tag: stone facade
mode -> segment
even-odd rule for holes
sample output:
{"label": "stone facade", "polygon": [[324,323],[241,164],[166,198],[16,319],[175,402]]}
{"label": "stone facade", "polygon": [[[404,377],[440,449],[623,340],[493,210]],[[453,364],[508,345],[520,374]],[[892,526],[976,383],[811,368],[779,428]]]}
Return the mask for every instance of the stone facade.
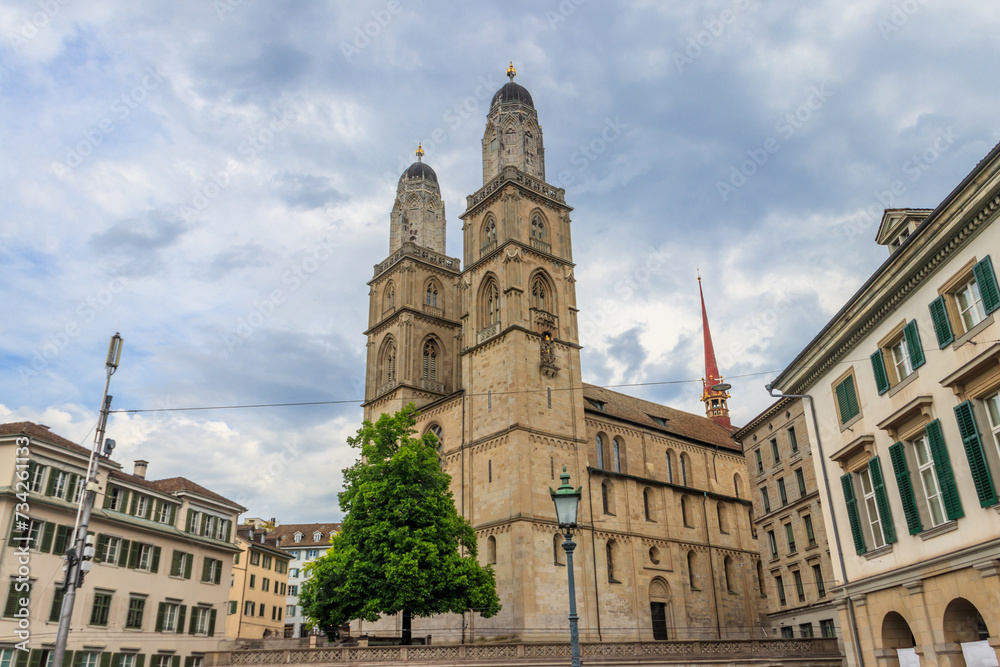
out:
{"label": "stone facade", "polygon": [[[833,505],[823,507],[825,522],[841,541],[831,551],[849,663],[872,665],[924,664],[939,665],[996,664],[1000,641],[1000,512],[995,481],[1000,473],[1000,332],[994,320],[1000,301],[993,254],[1000,248],[1000,146],[994,148],[935,210],[887,210],[877,237],[889,249],[889,258],[773,383],[783,393],[812,395],[820,433],[807,421],[814,465],[826,471]],[[985,657],[966,663],[974,651]]]}
{"label": "stone facade", "polygon": [[[76,596],[65,660],[67,665],[144,667],[200,667],[207,652],[217,650],[222,635],[235,547],[232,528],[244,508],[184,478],[146,480],[146,462],[136,462],[135,474],[124,473],[117,462],[98,456],[98,482],[100,486],[89,525],[97,551],[91,568]],[[35,423],[0,424],[0,479],[8,480],[0,491],[0,511],[6,543],[0,561],[0,576],[4,589],[4,611],[0,623],[0,659],[5,665],[45,666],[53,649],[62,597],[60,589],[66,550],[69,544],[91,452]],[[27,621],[29,652],[15,651],[16,631],[22,618]],[[30,591],[19,590],[18,569],[26,566]],[[16,524],[15,508],[28,518],[20,529]],[[27,616],[21,616],[21,597],[28,599]],[[27,487],[26,502],[15,496]],[[27,554],[20,554],[20,546],[27,546]],[[15,476],[27,471],[27,479]]]}
{"label": "stone facade", "polygon": [[[653,639],[759,637],[760,598],[754,575],[758,551],[749,522],[746,473],[742,453],[728,430],[707,419],[582,383],[570,215],[564,191],[545,182],[541,131],[530,94],[512,81],[498,91],[489,112],[483,142],[484,187],[468,197],[462,219],[464,265],[429,248],[405,244],[377,266],[371,285],[365,418],[370,420],[414,401],[421,409],[418,432],[435,431],[459,511],[478,532],[480,560],[493,566],[503,610],[492,620],[472,615],[413,620],[413,635],[433,634],[436,641],[563,638],[568,634],[566,562],[549,493],[564,465],[583,493],[574,563],[582,637],[589,641]],[[354,622],[352,632],[398,633],[399,619],[386,618],[375,624]],[[438,311],[427,312],[427,281],[439,280]],[[438,181],[428,166],[418,161],[403,174],[418,173]],[[428,358],[427,341],[434,341],[437,357]]]}

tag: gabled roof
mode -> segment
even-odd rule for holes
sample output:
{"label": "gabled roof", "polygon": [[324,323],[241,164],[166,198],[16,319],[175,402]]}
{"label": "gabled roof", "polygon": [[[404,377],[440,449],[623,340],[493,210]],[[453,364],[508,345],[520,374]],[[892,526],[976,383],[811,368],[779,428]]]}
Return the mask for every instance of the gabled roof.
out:
{"label": "gabled roof", "polygon": [[[279,546],[283,548],[320,547],[329,547],[330,532],[339,532],[342,524],[331,522],[325,523],[287,524],[278,526],[269,532],[268,537],[276,539]],[[297,532],[303,535],[302,540],[296,543],[293,536]],[[315,532],[321,533],[321,539],[318,541],[312,540]]]}
{"label": "gabled roof", "polygon": [[241,507],[239,504],[205,488],[198,484],[184,477],[174,477],[165,479],[152,481],[153,488],[164,493],[170,493],[185,492],[202,496],[209,499]]}
{"label": "gabled roof", "polygon": [[43,441],[89,457],[91,450],[54,433],[47,427],[32,422],[24,421],[19,422],[0,424],[0,436],[11,435],[22,435]]}
{"label": "gabled roof", "polygon": [[[603,415],[627,421],[654,431],[677,436],[736,452],[742,453],[741,447],[733,440],[731,432],[707,417],[696,415],[593,385],[583,383],[583,393],[586,412],[597,415]],[[604,409],[595,408],[590,401],[596,401],[604,404]],[[652,418],[657,417],[666,420],[666,427]]]}

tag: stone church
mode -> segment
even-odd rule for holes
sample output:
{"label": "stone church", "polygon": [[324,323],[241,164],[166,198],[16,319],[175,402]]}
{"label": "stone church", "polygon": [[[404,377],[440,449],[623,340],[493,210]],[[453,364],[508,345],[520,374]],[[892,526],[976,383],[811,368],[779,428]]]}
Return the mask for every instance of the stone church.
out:
{"label": "stone church", "polygon": [[[438,176],[417,150],[417,160],[401,175],[389,222],[389,256],[375,266],[371,287],[364,418],[374,420],[411,402],[420,407],[419,432],[436,432],[458,509],[478,534],[480,561],[493,564],[503,610],[494,618],[484,619],[473,613],[413,620],[413,636],[432,634],[435,641],[567,639],[568,590],[565,558],[549,492],[566,465],[573,485],[584,487],[574,562],[582,641],[762,637],[759,551],[752,530],[745,459],[731,436],[726,398],[712,358],[703,396],[710,419],[583,383],[572,248],[572,221],[564,190],[546,182],[543,131],[530,93],[515,81],[511,66],[509,80],[493,96],[482,141],[483,187],[468,197],[460,217],[464,251],[462,259],[446,256],[447,221]],[[353,622],[352,632],[398,634],[399,618],[386,617],[374,624]]]}

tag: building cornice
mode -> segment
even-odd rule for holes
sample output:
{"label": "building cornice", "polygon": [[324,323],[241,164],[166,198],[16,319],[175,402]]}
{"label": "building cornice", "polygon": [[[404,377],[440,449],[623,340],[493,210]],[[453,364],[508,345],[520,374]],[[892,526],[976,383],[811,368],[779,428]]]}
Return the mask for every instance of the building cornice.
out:
{"label": "building cornice", "polygon": [[478,210],[489,205],[501,195],[506,185],[510,184],[534,196],[540,197],[551,206],[569,211],[574,210],[565,203],[565,189],[553,187],[541,179],[531,176],[511,165],[504,167],[498,175],[485,184],[477,192],[467,196],[467,210],[458,217],[464,221]]}
{"label": "building cornice", "polygon": [[747,424],[733,433],[733,439],[742,443],[742,438],[748,436],[755,430],[769,420],[773,419],[775,415],[792,403],[796,399],[790,398],[781,398],[755,417]]}

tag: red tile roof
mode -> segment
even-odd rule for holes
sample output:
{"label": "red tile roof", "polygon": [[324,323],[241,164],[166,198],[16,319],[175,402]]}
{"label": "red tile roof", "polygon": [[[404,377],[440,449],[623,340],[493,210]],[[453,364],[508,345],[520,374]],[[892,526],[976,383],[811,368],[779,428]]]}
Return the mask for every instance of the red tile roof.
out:
{"label": "red tile roof", "polygon": [[23,435],[65,448],[72,452],[89,456],[91,450],[54,433],[44,426],[31,422],[26,421],[0,424],[0,436],[11,435]]}
{"label": "red tile roof", "polygon": [[[277,527],[268,533],[269,537],[277,538],[279,545],[284,548],[317,546],[324,547],[329,547],[330,532],[339,532],[342,524],[330,522],[328,523],[286,524]],[[303,537],[301,541],[296,543],[293,536],[297,532],[301,532]],[[321,533],[321,541],[314,541],[313,536],[316,531]]]}

